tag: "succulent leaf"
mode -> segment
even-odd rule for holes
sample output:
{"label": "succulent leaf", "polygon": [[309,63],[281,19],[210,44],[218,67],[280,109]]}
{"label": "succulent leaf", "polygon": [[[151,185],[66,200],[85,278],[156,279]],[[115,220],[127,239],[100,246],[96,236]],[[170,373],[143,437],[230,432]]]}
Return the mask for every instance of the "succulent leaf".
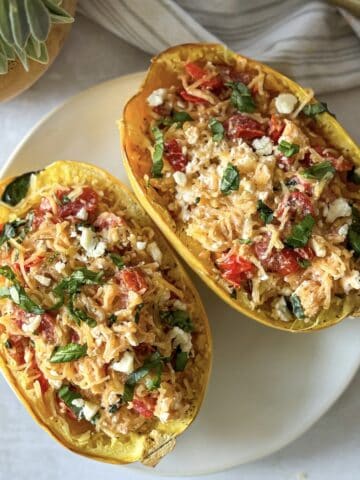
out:
{"label": "succulent leaf", "polygon": [[0,34],[4,41],[10,45],[12,45],[14,42],[10,20],[10,13],[9,15],[10,7],[9,0],[0,0]]}
{"label": "succulent leaf", "polygon": [[0,74],[6,74],[8,70],[8,62],[6,53],[4,49],[3,50],[3,45],[1,41],[0,43]]}
{"label": "succulent leaf", "polygon": [[71,23],[74,21],[73,17],[66,12],[63,8],[59,6],[59,2],[56,2],[52,0],[42,0],[44,4],[47,8],[50,14],[52,24],[53,23]]}
{"label": "succulent leaf", "polygon": [[28,71],[29,71],[29,69],[27,55],[24,49],[21,49],[15,44],[13,47],[17,56],[22,64],[25,70]]}
{"label": "succulent leaf", "polygon": [[32,37],[30,37],[26,47],[26,52],[28,57],[40,63],[45,64],[48,62],[49,58],[48,59],[48,54],[47,47],[45,42],[39,42],[35,39]]}
{"label": "succulent leaf", "polygon": [[47,9],[41,0],[25,0],[25,7],[30,30],[33,37],[40,42],[44,42],[46,40],[50,30],[50,17],[49,13]]}
{"label": "succulent leaf", "polygon": [[20,49],[24,48],[30,34],[30,28],[27,19],[26,15],[24,2],[20,0],[10,0],[10,20],[15,43]]}
{"label": "succulent leaf", "polygon": [[15,53],[13,47],[6,43],[0,35],[0,39],[1,49],[3,51],[6,56],[8,61],[11,60],[15,60]]}

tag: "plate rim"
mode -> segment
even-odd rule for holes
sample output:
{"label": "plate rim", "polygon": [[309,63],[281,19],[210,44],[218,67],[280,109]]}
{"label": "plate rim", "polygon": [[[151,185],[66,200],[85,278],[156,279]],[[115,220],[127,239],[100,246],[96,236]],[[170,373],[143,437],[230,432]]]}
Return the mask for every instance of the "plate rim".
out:
{"label": "plate rim", "polygon": [[[249,455],[239,463],[224,464],[214,469],[200,471],[195,474],[191,473],[181,474],[182,477],[202,476],[219,473],[232,470],[238,468],[242,465],[254,462],[270,456],[281,450],[294,442],[303,435],[324,416],[339,399],[347,389],[351,383],[360,367],[360,352],[359,350],[358,358],[353,367],[344,380],[341,389],[336,390],[336,395],[330,400],[325,402],[321,412],[313,419],[308,421],[292,435],[286,437],[286,442],[280,440],[277,444],[268,449],[264,448],[260,453]],[[93,85],[67,98],[44,115],[31,127],[12,151],[0,170],[0,178],[2,179],[7,176],[6,172],[16,162],[16,158],[20,153],[24,146],[29,143],[33,134],[37,131],[50,119],[66,107],[97,90],[115,84],[134,79],[138,80],[145,75],[146,71],[138,71],[130,74],[119,76]],[[123,465],[123,469],[140,472],[149,477],[178,477],[175,474],[141,468],[137,462],[133,464]]]}

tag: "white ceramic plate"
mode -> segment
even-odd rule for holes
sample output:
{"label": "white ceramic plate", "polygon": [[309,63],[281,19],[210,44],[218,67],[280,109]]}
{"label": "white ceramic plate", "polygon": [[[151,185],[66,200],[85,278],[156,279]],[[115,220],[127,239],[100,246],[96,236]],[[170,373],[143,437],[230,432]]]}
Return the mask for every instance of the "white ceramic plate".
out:
{"label": "white ceramic plate", "polygon": [[[154,473],[158,475],[192,475],[219,471],[261,458],[283,447],[303,433],[333,404],[349,383],[360,363],[360,322],[350,319],[331,329],[313,334],[292,335],[267,328],[236,313],[216,297],[211,291],[195,278],[210,319],[214,340],[214,366],[207,398],[196,421],[180,439],[174,452],[160,462]],[[3,170],[2,175],[12,175],[40,168],[56,160],[69,159],[91,162],[105,168],[128,184],[120,158],[118,133],[116,124],[125,102],[137,90],[143,74],[135,74],[98,85],[74,97],[49,115],[33,129],[16,150]],[[20,407],[12,402],[7,402],[5,412],[0,413],[0,423],[5,432],[12,430],[15,411]],[[35,443],[46,451],[52,441],[44,435],[40,436],[35,427],[26,433],[26,446]],[[56,455],[53,461],[53,470],[61,469],[61,455]],[[77,462],[77,457],[73,456],[70,462]]]}

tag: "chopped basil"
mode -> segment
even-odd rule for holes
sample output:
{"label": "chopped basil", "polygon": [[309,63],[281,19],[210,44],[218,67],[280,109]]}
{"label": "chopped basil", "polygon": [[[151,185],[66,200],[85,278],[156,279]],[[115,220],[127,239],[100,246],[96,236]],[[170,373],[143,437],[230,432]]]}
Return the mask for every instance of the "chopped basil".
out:
{"label": "chopped basil", "polygon": [[274,214],[273,210],[269,207],[261,200],[259,200],[257,204],[257,210],[262,221],[266,224],[271,223],[273,219],[274,215]]}
{"label": "chopped basil", "polygon": [[225,195],[229,195],[232,191],[236,191],[239,189],[240,177],[239,173],[236,167],[232,165],[229,163],[224,171],[220,184],[220,188],[221,192]]}
{"label": "chopped basil", "polygon": [[9,298],[17,305],[26,312],[36,314],[42,314],[46,311],[34,302],[27,294],[24,288],[20,285],[14,272],[7,266],[0,267],[0,275],[3,276],[13,283],[13,285],[9,287],[0,287],[0,298]]}
{"label": "chopped basil", "polygon": [[311,264],[312,263],[308,260],[303,258],[298,258],[297,261],[299,265],[303,268],[306,268],[310,266]]}
{"label": "chopped basil", "polygon": [[10,349],[12,348],[12,344],[10,340],[11,339],[7,339],[4,344],[4,345],[6,349]]}
{"label": "chopped basil", "polygon": [[180,351],[176,353],[175,361],[174,370],[179,372],[184,370],[188,361],[188,353]]}
{"label": "chopped basil", "polygon": [[71,202],[71,200],[67,195],[63,195],[61,199],[61,204],[64,205]]}
{"label": "chopped basil", "polygon": [[200,197],[196,197],[195,200],[195,204],[198,204],[200,201]]}
{"label": "chopped basil", "polygon": [[250,245],[254,242],[250,239],[246,238],[240,238],[239,241],[242,244],[246,244]]}
{"label": "chopped basil", "polygon": [[88,315],[84,310],[76,308],[74,305],[74,301],[77,294],[73,294],[69,299],[66,305],[70,314],[75,320],[78,325],[79,325],[83,322],[87,324],[88,326],[92,328],[96,326],[97,324],[96,320]]}
{"label": "chopped basil", "polygon": [[19,236],[21,232],[20,227],[26,226],[28,222],[26,221],[28,220],[15,220],[11,222],[9,222],[4,224],[2,231],[0,235],[0,246],[2,245],[10,239]]}
{"label": "chopped basil", "polygon": [[7,185],[1,198],[2,201],[7,204],[13,206],[17,205],[27,194],[30,182],[31,176],[39,172],[29,172],[15,178],[14,180]]}
{"label": "chopped basil", "polygon": [[144,307],[144,303],[141,303],[137,305],[135,311],[135,315],[134,320],[137,325],[140,319],[140,313],[143,307]]}
{"label": "chopped basil", "polygon": [[185,111],[179,111],[173,110],[170,117],[168,117],[164,118],[159,121],[159,126],[169,126],[175,123],[177,124],[177,128],[181,127],[186,121],[191,121],[194,119]]}
{"label": "chopped basil", "polygon": [[83,345],[75,343],[69,343],[68,345],[62,346],[55,347],[55,348],[50,358],[50,363],[65,363],[73,361],[79,359],[83,357],[87,354],[87,345],[85,344]]}
{"label": "chopped basil", "polygon": [[354,207],[352,207],[352,222],[349,228],[347,237],[348,245],[355,253],[357,256],[360,255],[360,211]]}
{"label": "chopped basil", "polygon": [[122,269],[125,265],[123,258],[123,257],[115,253],[112,253],[109,255],[114,264],[120,269]]}
{"label": "chopped basil", "polygon": [[293,144],[284,140],[282,140],[278,146],[278,149],[288,158],[299,152],[300,147],[296,144]]}
{"label": "chopped basil", "polygon": [[110,329],[115,322],[116,324],[117,318],[115,314],[111,314],[108,320],[107,324]]}
{"label": "chopped basil", "polygon": [[76,416],[77,417],[79,418],[82,410],[82,407],[78,407],[74,405],[73,404],[72,402],[77,399],[82,399],[82,396],[77,392],[67,385],[63,385],[58,392],[58,397],[64,402],[66,406],[72,410]]}
{"label": "chopped basil", "polygon": [[304,170],[301,174],[303,177],[310,179],[315,179],[320,180],[326,176],[326,175],[329,176],[334,174],[336,170],[330,161],[326,161],[319,163],[315,164],[308,168]]}
{"label": "chopped basil", "polygon": [[212,137],[215,142],[220,142],[224,137],[225,130],[223,124],[214,118],[212,118],[209,123],[209,127],[212,133]]}
{"label": "chopped basil", "polygon": [[152,127],[152,133],[154,137],[155,142],[154,146],[154,150],[152,158],[153,163],[151,172],[153,177],[158,178],[162,176],[163,163],[164,143],[163,133],[161,131],[158,127]]}
{"label": "chopped basil", "polygon": [[232,104],[238,111],[243,112],[251,113],[255,111],[256,106],[251,93],[247,86],[241,82],[228,82],[224,84],[232,89],[230,100]]}
{"label": "chopped basil", "polygon": [[308,104],[304,107],[302,111],[305,115],[310,117],[314,117],[319,114],[326,112],[331,114],[328,109],[327,104],[324,102],[318,102],[316,103]]}
{"label": "chopped basil", "polygon": [[306,246],[310,238],[313,228],[315,224],[315,219],[309,214],[302,219],[302,221],[294,225],[291,232],[290,236],[286,238],[285,242],[287,246],[294,248],[301,248]]}
{"label": "chopped basil", "polygon": [[299,319],[304,319],[305,317],[304,311],[299,297],[295,294],[292,294],[289,298],[291,309],[295,317]]}
{"label": "chopped basil", "polygon": [[357,168],[354,167],[349,173],[348,171],[347,180],[357,185],[360,185],[360,174],[357,172],[360,170],[358,166]]}
{"label": "chopped basil", "polygon": [[143,365],[131,373],[128,377],[125,384],[123,396],[123,401],[128,402],[133,399],[135,387],[137,382],[148,375],[151,371],[156,370],[156,378],[152,385],[156,384],[160,385],[160,380],[163,367],[165,359],[158,353],[160,352],[155,352],[149,357],[145,360]]}
{"label": "chopped basil", "polygon": [[160,312],[160,318],[163,322],[172,327],[176,326],[180,328],[186,332],[193,332],[194,328],[193,324],[189,315],[186,311],[180,310],[168,310]]}

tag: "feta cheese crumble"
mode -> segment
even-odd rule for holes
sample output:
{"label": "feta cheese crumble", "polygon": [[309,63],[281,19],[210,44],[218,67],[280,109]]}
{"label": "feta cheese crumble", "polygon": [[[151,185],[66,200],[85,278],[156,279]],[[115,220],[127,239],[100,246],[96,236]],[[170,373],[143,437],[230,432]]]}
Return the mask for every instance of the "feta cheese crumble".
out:
{"label": "feta cheese crumble", "polygon": [[120,360],[112,363],[111,367],[114,371],[129,374],[133,372],[134,368],[134,354],[131,352],[126,351]]}
{"label": "feta cheese crumble", "polygon": [[282,114],[288,114],[292,113],[298,101],[296,97],[292,94],[288,93],[280,93],[275,99],[275,106],[278,112]]}
{"label": "feta cheese crumble", "polygon": [[154,107],[162,105],[165,99],[165,98],[167,91],[165,88],[160,88],[158,89],[153,91],[147,98],[147,102],[150,107]]}
{"label": "feta cheese crumble", "polygon": [[340,197],[330,204],[326,217],[326,221],[329,223],[333,223],[337,218],[350,216],[352,212],[351,208],[347,201],[343,198]]}

